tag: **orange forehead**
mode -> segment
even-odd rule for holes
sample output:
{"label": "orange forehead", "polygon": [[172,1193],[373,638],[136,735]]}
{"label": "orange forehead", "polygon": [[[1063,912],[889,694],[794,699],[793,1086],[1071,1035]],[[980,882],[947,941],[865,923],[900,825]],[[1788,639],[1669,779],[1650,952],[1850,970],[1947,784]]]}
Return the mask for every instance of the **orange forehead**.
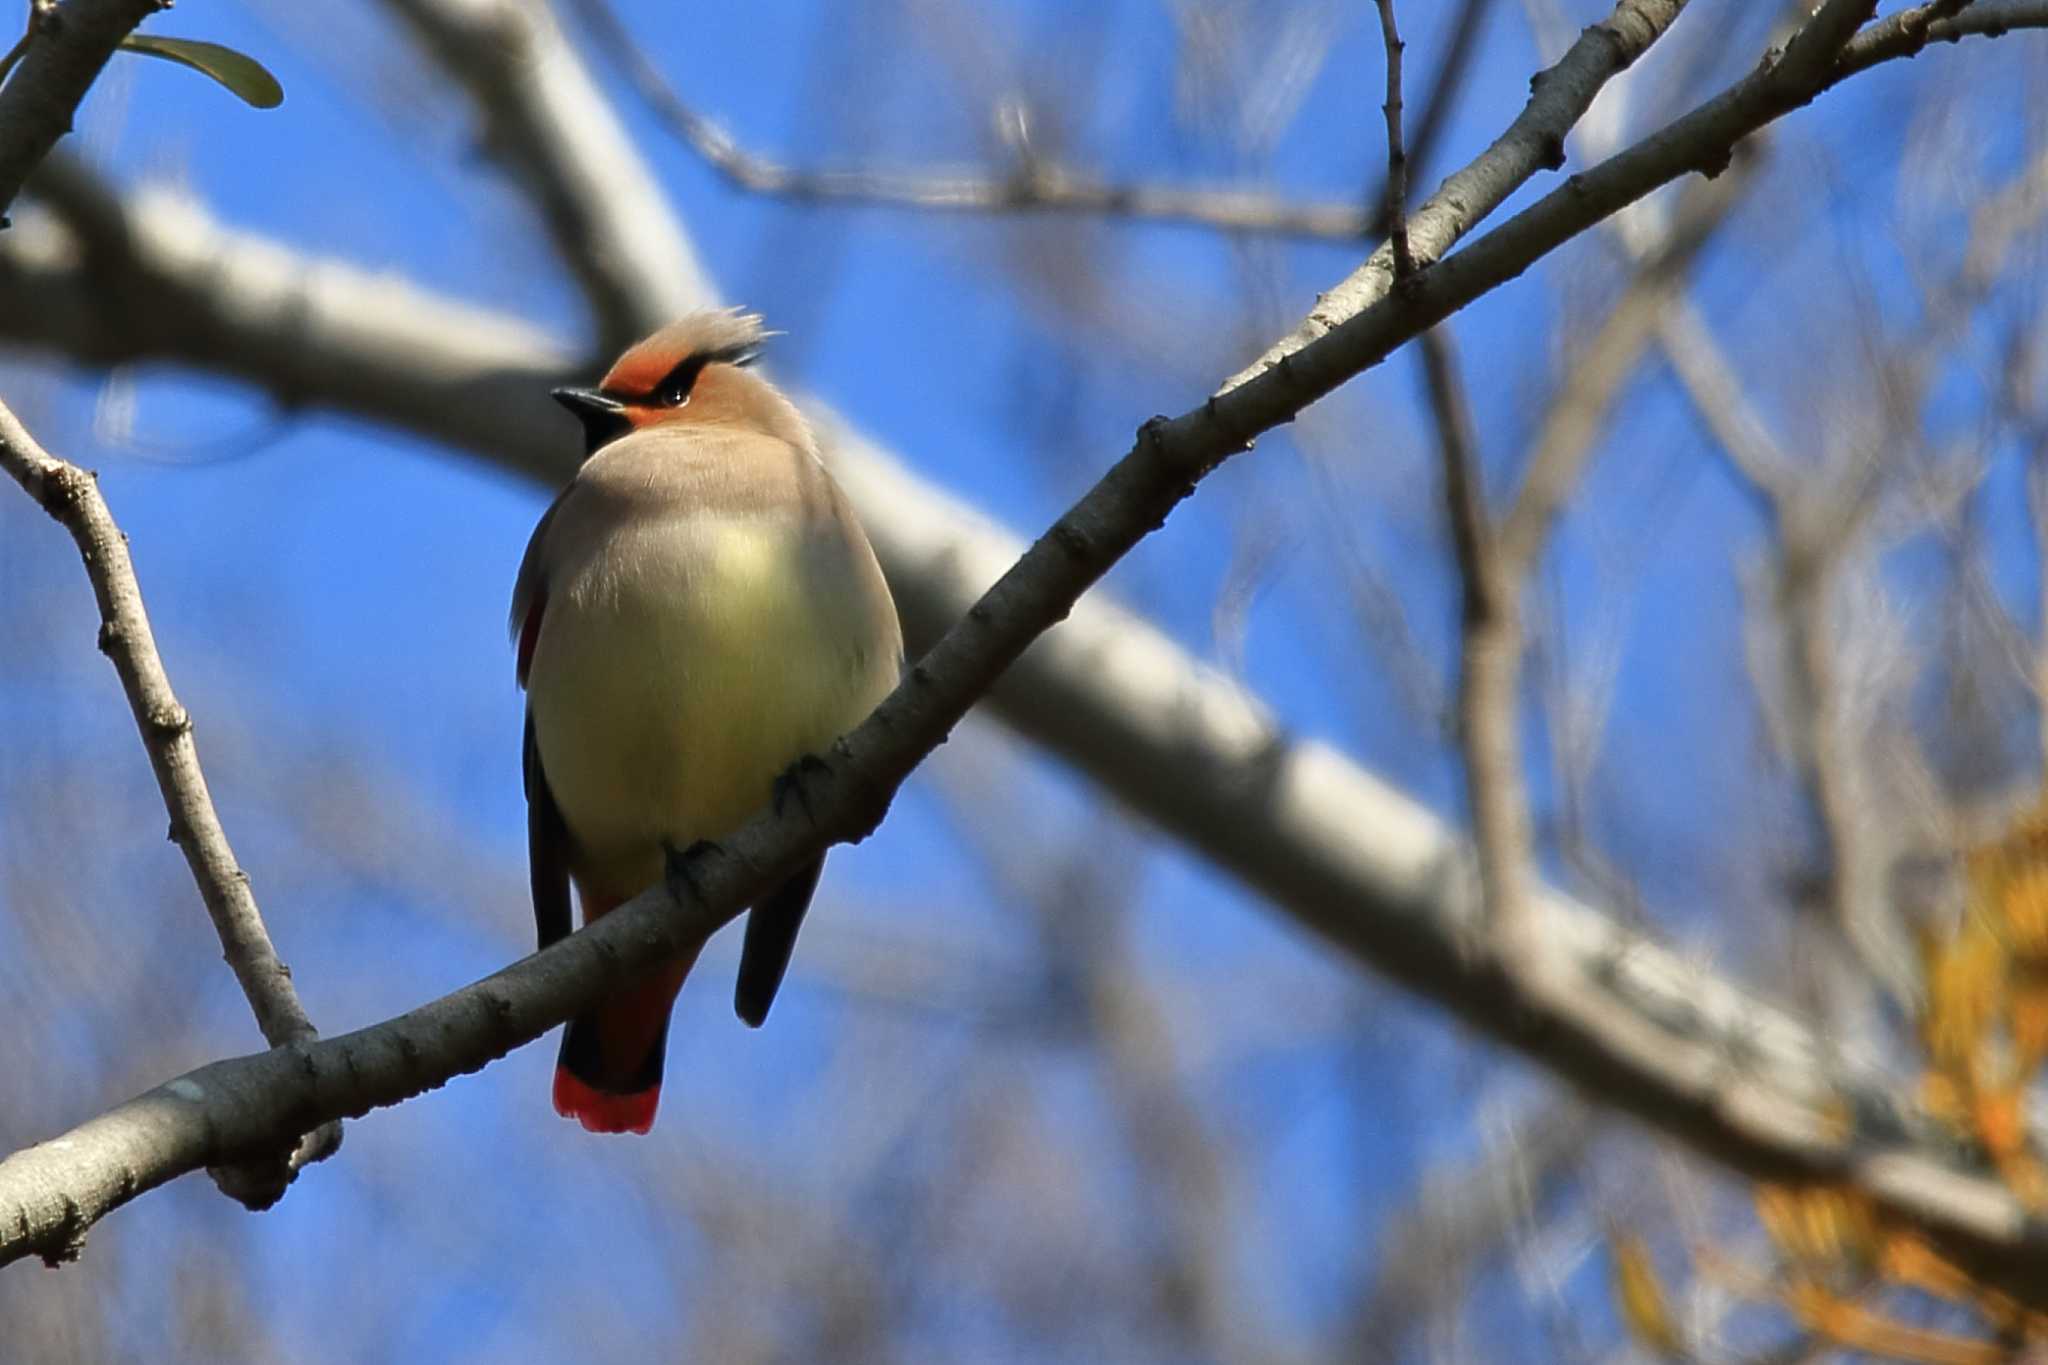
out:
{"label": "orange forehead", "polygon": [[625,351],[602,380],[601,388],[607,392],[622,396],[644,396],[648,393],[695,349],[669,334],[672,329],[664,329]]}

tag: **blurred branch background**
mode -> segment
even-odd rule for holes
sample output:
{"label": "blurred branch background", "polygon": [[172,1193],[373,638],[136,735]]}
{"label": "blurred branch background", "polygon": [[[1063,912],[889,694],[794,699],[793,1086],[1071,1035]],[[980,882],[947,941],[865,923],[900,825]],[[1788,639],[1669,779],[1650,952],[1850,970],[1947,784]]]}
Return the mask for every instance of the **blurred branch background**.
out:
{"label": "blurred branch background", "polygon": [[[577,449],[543,389],[712,291],[768,315],[774,368],[939,485],[1022,534],[1048,522],[1153,411],[1180,411],[1289,327],[1374,246],[1385,168],[1379,23],[1372,7],[1329,0],[852,0],[687,9],[647,0],[394,0],[323,7],[250,0],[176,11],[183,29],[262,55],[290,94],[264,116],[161,64],[116,60],[0,241],[0,383],[44,443],[103,472],[230,831],[312,1015],[330,1032],[381,1018],[527,951],[517,715],[502,613],[524,535]],[[664,1120],[647,1142],[596,1142],[549,1113],[541,1048],[352,1126],[347,1147],[258,1220],[187,1180],[110,1219],[74,1270],[0,1272],[0,1319],[42,1359],[993,1359],[1244,1360],[1603,1359],[1651,1348],[1656,1315],[1616,1288],[1645,1257],[1675,1343],[1700,1359],[1781,1359],[1863,1337],[1755,1286],[1796,1259],[1742,1180],[1660,1142],[1369,975],[1188,850],[1007,730],[973,719],[907,788],[879,837],[836,856],[773,1027],[746,1035],[724,1005],[736,943],[709,954],[678,1013]],[[1476,506],[1517,541],[1523,668],[1488,714],[1508,717],[1536,874],[1782,1005],[1916,1094],[1939,951],[1968,912],[1956,858],[2033,801],[2042,764],[2044,134],[2039,34],[2014,33],[1863,74],[1748,145],[1729,172],[1654,195],[1448,323]],[[24,498],[0,501],[1,1146],[21,1147],[201,1061],[257,1046],[155,804],[70,546]],[[1275,716],[1276,734],[1331,743],[1452,822],[1468,809],[1458,718],[1462,592],[1442,486],[1445,407],[1404,352],[1226,469],[1113,577],[1109,590]],[[1612,6],[1583,0],[1404,4],[1411,204],[1514,119],[1538,70]],[[1565,148],[1571,171],[1616,151],[1745,73],[1786,7],[1696,0],[1666,38],[1603,90]],[[1997,1345],[1983,1305],[1923,1292],[1886,1320]],[[277,304],[326,292],[388,329],[375,334]]]}

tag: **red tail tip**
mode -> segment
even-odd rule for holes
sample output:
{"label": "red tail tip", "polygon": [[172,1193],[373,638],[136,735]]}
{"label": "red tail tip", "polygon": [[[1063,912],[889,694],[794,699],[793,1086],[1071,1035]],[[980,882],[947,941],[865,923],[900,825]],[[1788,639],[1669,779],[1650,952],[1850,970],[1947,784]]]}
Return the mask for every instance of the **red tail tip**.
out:
{"label": "red tail tip", "polygon": [[553,1102],[558,1115],[578,1120],[586,1130],[597,1133],[625,1133],[646,1134],[651,1130],[659,1100],[659,1085],[634,1094],[615,1094],[597,1090],[577,1078],[566,1069],[558,1067],[553,1084]]}

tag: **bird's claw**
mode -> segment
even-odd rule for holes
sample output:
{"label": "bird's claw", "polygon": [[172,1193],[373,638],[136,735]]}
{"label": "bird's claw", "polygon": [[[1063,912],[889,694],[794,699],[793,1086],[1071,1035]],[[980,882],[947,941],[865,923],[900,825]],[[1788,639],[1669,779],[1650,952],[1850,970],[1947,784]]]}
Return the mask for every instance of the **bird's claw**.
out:
{"label": "bird's claw", "polygon": [[794,798],[801,807],[807,820],[815,826],[816,819],[808,792],[807,779],[814,774],[830,775],[831,769],[824,759],[815,754],[806,753],[775,779],[773,790],[773,810],[778,817],[782,816],[789,801]]}
{"label": "bird's claw", "polygon": [[702,902],[703,896],[694,870],[695,864],[704,857],[722,852],[720,846],[708,840],[698,840],[680,851],[670,842],[663,842],[667,878],[671,887],[682,886],[693,901]]}

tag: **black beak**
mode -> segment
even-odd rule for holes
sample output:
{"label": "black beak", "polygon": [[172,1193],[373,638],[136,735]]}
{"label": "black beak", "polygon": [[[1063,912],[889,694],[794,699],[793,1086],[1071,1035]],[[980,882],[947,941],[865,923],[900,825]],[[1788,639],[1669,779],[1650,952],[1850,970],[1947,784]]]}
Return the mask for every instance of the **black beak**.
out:
{"label": "black beak", "polygon": [[575,416],[583,426],[586,439],[586,455],[595,453],[599,448],[631,430],[625,407],[621,401],[597,389],[563,387],[552,390],[552,397]]}

